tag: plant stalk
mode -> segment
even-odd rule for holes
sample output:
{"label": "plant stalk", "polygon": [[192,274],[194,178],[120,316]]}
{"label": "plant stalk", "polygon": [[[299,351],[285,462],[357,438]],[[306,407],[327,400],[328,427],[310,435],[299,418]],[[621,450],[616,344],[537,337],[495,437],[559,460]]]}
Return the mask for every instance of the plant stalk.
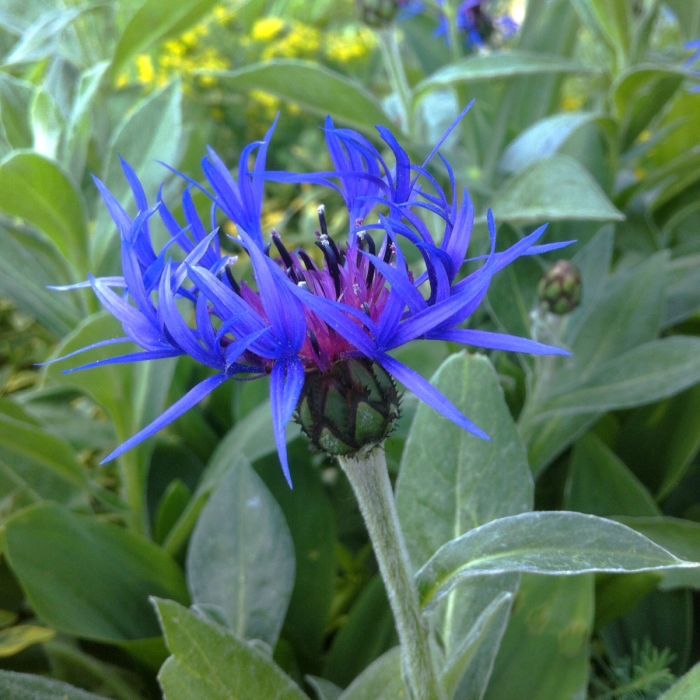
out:
{"label": "plant stalk", "polygon": [[421,611],[410,562],[399,523],[391,485],[388,474],[383,446],[378,446],[373,449],[359,454],[354,457],[338,457],[339,462],[349,481],[355,494],[371,540],[393,613],[401,647],[404,678],[412,700],[445,700],[446,694],[439,680],[430,645],[430,633]]}

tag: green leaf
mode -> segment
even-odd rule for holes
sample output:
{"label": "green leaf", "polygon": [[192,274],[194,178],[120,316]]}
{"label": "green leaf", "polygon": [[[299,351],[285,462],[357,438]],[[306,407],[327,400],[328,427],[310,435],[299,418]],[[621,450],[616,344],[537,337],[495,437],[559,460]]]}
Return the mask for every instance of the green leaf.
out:
{"label": "green leaf", "polygon": [[370,134],[375,134],[373,126],[387,123],[389,119],[373,95],[355,80],[315,63],[305,61],[280,59],[253,65],[237,70],[217,73],[223,87],[245,90],[263,90],[298,104],[303,108],[322,116],[329,115],[348,125],[358,128]]}
{"label": "green leaf", "polygon": [[700,687],[700,663],[697,663],[668,690],[658,700],[696,700],[698,688]]}
{"label": "green leaf", "polygon": [[45,431],[17,406],[6,400],[0,400],[0,492],[7,495],[13,492],[19,503],[25,504],[44,499],[49,499],[68,504],[76,504],[83,499],[83,490],[86,484],[85,474],[69,444]]}
{"label": "green leaf", "polygon": [[506,173],[515,173],[525,169],[540,160],[553,156],[564,144],[575,131],[585,125],[601,118],[600,114],[592,112],[582,112],[578,113],[564,113],[551,115],[537,122],[520,134],[508,146],[503,153],[499,165],[500,169]]}
{"label": "green leaf", "polygon": [[[377,574],[364,586],[350,609],[345,622],[334,638],[323,668],[323,676],[341,685],[347,685],[383,653],[396,643],[395,626],[384,587],[380,578]],[[372,628],[372,635],[368,638],[367,631]]]}
{"label": "green leaf", "polygon": [[67,176],[55,162],[35,153],[21,151],[13,154],[0,164],[0,211],[11,217],[18,217],[35,227],[46,236],[75,268],[78,274],[87,274],[87,236],[84,206],[81,196]]}
{"label": "green leaf", "polygon": [[536,74],[567,73],[577,73],[586,72],[588,68],[580,63],[560,56],[549,56],[545,54],[511,50],[513,51],[495,51],[490,53],[471,56],[439,69],[415,87],[415,93],[419,95],[427,91],[463,83],[513,78]]}
{"label": "green leaf", "polygon": [[333,683],[323,678],[309,675],[305,675],[305,679],[315,692],[318,700],[338,700],[342,693],[342,689],[337,686]]}
{"label": "green leaf", "polygon": [[397,506],[410,557],[417,567],[423,564],[446,542],[496,518],[528,511],[533,504],[533,488],[525,451],[505,402],[497,376],[488,359],[483,356],[460,353],[447,358],[430,382],[476,423],[490,434],[491,440],[485,441],[475,437],[437,415],[427,405],[419,405],[406,442],[397,487]]}
{"label": "green leaf", "polygon": [[[182,601],[188,596],[181,570],[160,548],[144,538],[117,526],[85,516],[76,515],[54,504],[46,503],[26,509],[8,521],[6,532],[6,550],[11,567],[23,587],[32,606],[41,619],[59,631],[89,639],[111,642],[143,638],[157,634],[158,627],[148,603],[148,595],[168,595]],[[80,574],[76,575],[78,561]]]}
{"label": "green leaf", "polygon": [[644,486],[619,458],[600,440],[591,433],[576,443],[572,457],[564,502],[567,509],[601,516],[622,515],[660,515],[660,511],[654,500]]}
{"label": "green leaf", "polygon": [[99,696],[74,687],[66,683],[32,674],[4,670],[0,670],[0,695],[8,699],[17,700],[62,700],[107,700],[103,696]]}
{"label": "green leaf", "polygon": [[179,0],[174,4],[166,0],[145,0],[130,20],[120,37],[115,52],[112,64],[112,73],[115,75],[125,68],[128,62],[139,53],[147,51],[166,38],[180,33],[190,28],[214,8],[218,0]]}
{"label": "green leaf", "polygon": [[403,682],[401,668],[401,657],[399,648],[395,647],[378,659],[363,672],[341,695],[339,700],[408,700],[410,696]]}
{"label": "green leaf", "polygon": [[55,159],[58,152],[62,134],[65,128],[65,118],[58,104],[46,89],[40,89],[34,93],[30,111],[30,118],[33,135],[33,150],[38,154],[44,156],[48,159]]}
{"label": "green leaf", "polygon": [[0,65],[7,67],[20,64],[36,62],[49,56],[56,51],[63,31],[80,15],[92,8],[84,6],[67,9],[59,9],[49,10],[40,14],[38,19],[23,31],[20,39],[9,54],[5,56]]}
{"label": "green leaf", "polygon": [[175,478],[167,485],[158,505],[154,522],[154,540],[161,545],[167,535],[187,507],[192,497],[192,493],[185,483],[180,478]]}
{"label": "green leaf", "polygon": [[[616,519],[653,540],[678,557],[691,561],[700,561],[700,524],[692,521],[669,517],[621,517]],[[664,572],[661,587],[664,590],[687,587],[700,591],[700,571],[696,569],[681,569]]]}
{"label": "green leaf", "polygon": [[616,522],[594,516],[571,512],[541,511],[500,518],[475,529],[443,546],[417,574],[417,583],[423,605],[433,605],[464,578],[513,572],[563,576],[599,572],[619,573],[649,571],[698,566],[694,563],[681,560],[647,538]]}
{"label": "green leaf", "polygon": [[[134,199],[118,158],[124,158],[137,174],[148,196],[154,196],[169,172],[157,160],[176,168],[184,149],[185,143],[182,124],[182,90],[177,82],[155,93],[138,105],[117,128],[107,150],[107,158],[102,175],[103,181],[128,212]],[[115,226],[104,205],[100,203],[93,243],[94,266],[106,265],[109,273],[110,261],[104,258],[111,245],[116,252],[118,245],[118,237]]]}
{"label": "green leaf", "polygon": [[486,690],[492,670],[493,664],[509,619],[514,597],[512,593],[504,592],[494,598],[492,602],[485,608],[453,654],[444,671],[443,679],[450,698],[481,698]]}
{"label": "green leaf", "polygon": [[[289,489],[282,476],[276,451],[256,464],[257,473],[264,481],[283,513],[293,541],[296,564],[296,576],[282,635],[294,647],[298,660],[317,659],[324,653],[337,584],[337,516],[330,501],[321,473],[309,454],[305,440],[296,440],[289,445],[289,458],[293,468],[294,490]],[[314,600],[314,605],[310,608],[308,600]]]}
{"label": "green leaf", "polygon": [[659,106],[668,103],[687,75],[687,71],[680,68],[665,66],[636,66],[618,78],[612,89],[612,99],[621,127],[621,144],[623,149],[629,148],[640,133],[659,115]]}
{"label": "green leaf", "polygon": [[700,382],[700,339],[687,336],[676,336],[648,342],[604,364],[581,386],[553,397],[548,403],[546,412],[542,412],[541,417],[553,412],[559,415],[604,411],[634,406],[669,397]]}
{"label": "green leaf", "polygon": [[241,639],[259,639],[274,647],[284,620],[294,584],[295,564],[292,540],[282,512],[265,485],[249,465],[241,461],[223,477],[200,515],[189,546],[187,561],[188,584],[195,604],[206,609],[212,609]]}
{"label": "green leaf", "polygon": [[191,611],[172,601],[155,599],[154,602],[171,656],[159,672],[159,681],[167,700],[191,700],[195,698],[206,698],[210,700],[248,700],[251,696],[281,700],[309,700],[306,696],[290,678],[266,655],[253,646],[237,638],[223,628],[199,617]]}
{"label": "green leaf", "polygon": [[549,578],[524,576],[507,631],[502,642],[489,685],[484,700],[501,700],[513,698],[526,698],[530,700],[552,700],[556,698],[585,698],[589,672],[589,641],[593,621],[594,601],[592,576],[581,576],[573,578]]}
{"label": "green leaf", "polygon": [[19,653],[33,645],[47,642],[55,636],[55,632],[48,628],[35,625],[26,625],[22,624],[0,630],[0,658],[12,656]]}
{"label": "green leaf", "polygon": [[34,90],[34,86],[30,83],[16,78],[0,71],[0,135],[4,135],[9,145],[17,149],[30,147],[32,143],[32,136],[29,121],[29,107]]}
{"label": "green leaf", "polygon": [[524,224],[548,222],[563,220],[583,220],[594,221],[621,220],[625,217],[611,202],[587,170],[571,157],[562,155],[556,155],[539,161],[506,182],[494,198],[493,209],[498,220]]}
{"label": "green leaf", "polygon": [[[533,503],[533,488],[526,452],[505,401],[498,378],[489,361],[484,356],[461,353],[447,359],[430,381],[462,411],[490,434],[492,441],[478,439],[438,416],[426,405],[419,405],[404,448],[397,488],[397,506],[412,562],[421,565],[445,543],[494,519],[531,510]],[[519,577],[507,574],[486,580],[466,582],[453,592],[435,619],[450,663],[454,663],[453,654],[459,654],[465,639],[478,623],[481,613],[505,593],[516,593]],[[492,646],[484,645],[476,655],[464,683],[475,689],[485,686],[498,647],[496,638]]]}

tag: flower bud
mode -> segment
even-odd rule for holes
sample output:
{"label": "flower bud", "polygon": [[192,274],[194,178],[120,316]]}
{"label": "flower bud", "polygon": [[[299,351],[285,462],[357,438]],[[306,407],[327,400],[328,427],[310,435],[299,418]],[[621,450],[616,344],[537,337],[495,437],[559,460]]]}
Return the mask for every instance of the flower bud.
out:
{"label": "flower bud", "polygon": [[582,279],[578,268],[568,261],[564,260],[559,260],[547,271],[540,281],[538,288],[539,301],[547,311],[556,315],[564,315],[571,312],[580,304],[582,291]]}
{"label": "flower bud", "polygon": [[357,9],[359,18],[363,23],[372,28],[379,29],[391,24],[402,5],[406,3],[399,0],[357,0]]}
{"label": "flower bud", "polygon": [[380,366],[364,359],[351,359],[336,364],[326,372],[313,372],[307,374],[304,392],[298,407],[296,419],[315,447],[332,456],[352,456],[363,448],[381,443],[390,432],[399,414],[399,395],[392,377]]}

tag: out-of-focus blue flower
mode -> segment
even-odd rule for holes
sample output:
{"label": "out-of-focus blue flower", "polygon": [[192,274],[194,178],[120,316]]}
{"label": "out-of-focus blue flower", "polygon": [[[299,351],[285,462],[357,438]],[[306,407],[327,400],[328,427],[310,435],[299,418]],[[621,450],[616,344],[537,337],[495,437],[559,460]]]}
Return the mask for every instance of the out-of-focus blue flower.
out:
{"label": "out-of-focus blue flower", "polygon": [[[456,20],[457,30],[467,48],[478,49],[488,46],[495,33],[501,41],[509,38],[518,31],[518,24],[508,16],[493,16],[488,9],[488,0],[463,0],[456,9]],[[414,0],[407,3],[402,12],[401,17],[407,19],[424,13],[428,9],[425,3],[418,0]],[[446,14],[440,13],[435,35],[443,38],[448,44],[450,40],[449,21]],[[440,8],[445,6],[445,0],[437,0],[437,4]]]}
{"label": "out-of-focus blue flower", "polygon": [[[194,387],[151,424],[119,446],[105,461],[113,460],[170,424],[226,381],[242,376],[269,375],[272,422],[282,468],[291,485],[284,431],[299,402],[308,372],[327,372],[338,363],[359,357],[378,364],[442,415],[481,438],[488,437],[418,373],[390,355],[390,351],[418,339],[449,341],[475,347],[561,356],[565,351],[527,339],[461,327],[484,301],[494,275],[521,256],[544,253],[567,244],[538,245],[546,227],[539,228],[505,251],[497,252],[494,216],[488,212],[490,251],[482,257],[467,259],[475,210],[466,190],[459,197],[451,167],[435,148],[422,165],[414,164],[389,129],[378,127],[379,135],[394,156],[390,165],[370,141],[353,130],[337,128],[329,118],[324,129],[334,169],[325,172],[302,174],[268,171],[265,160],[275,125],[262,140],[243,149],[235,177],[212,149],[202,163],[208,186],[190,180],[182,198],[184,222],[178,221],[160,196],[152,207],[136,175],[126,163],[122,165],[139,211],[132,219],[100,180],[96,182],[121,238],[122,276],[91,279],[74,287],[91,287],[106,310],[121,322],[125,337],[103,341],[77,352],[117,343],[134,342],[141,351],[91,363],[76,369],[188,355],[215,373]],[[320,198],[342,199],[349,218],[348,242],[337,244],[328,232],[324,206],[320,205],[315,244],[321,251],[322,262],[301,250],[289,251],[278,232],[265,232],[261,224],[266,180],[291,183],[310,182],[321,188]],[[237,226],[231,242],[250,258],[253,277],[249,282],[234,274],[237,258],[224,253],[215,220],[222,214]],[[192,188],[205,192],[212,203],[211,224],[206,226],[193,203]],[[437,155],[443,160],[451,186],[449,196],[426,168]],[[155,252],[150,228],[156,216],[170,235],[168,242]],[[413,247],[422,257],[424,272],[415,276],[406,261],[407,247]],[[440,222],[437,231],[424,223],[426,211]],[[467,261],[476,269],[463,276]]]}

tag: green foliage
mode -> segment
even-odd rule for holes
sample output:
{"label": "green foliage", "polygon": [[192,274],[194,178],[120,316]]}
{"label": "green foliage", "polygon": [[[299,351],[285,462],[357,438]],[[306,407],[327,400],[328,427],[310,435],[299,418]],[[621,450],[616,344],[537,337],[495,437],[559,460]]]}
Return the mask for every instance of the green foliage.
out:
{"label": "green foliage", "polygon": [[[288,0],[136,0],[89,3],[7,0],[0,10],[0,657],[0,698],[123,700],[226,698],[408,699],[390,606],[348,485],[337,466],[309,450],[296,425],[287,431],[295,490],[279,476],[265,382],[229,384],[181,422],[105,469],[98,462],[204,376],[184,359],[62,375],[63,364],[41,369],[34,364],[123,333],[86,292],[47,289],[119,270],[118,238],[89,176],[99,176],[132,215],[136,206],[120,165],[123,156],[140,176],[152,203],[162,182],[164,199],[183,186],[157,160],[196,178],[206,143],[232,159],[281,112],[272,169],[326,171],[319,116],[376,137],[375,124],[391,125],[419,163],[469,100],[477,99],[471,112],[441,147],[476,202],[475,256],[487,250],[486,211],[494,209],[501,240],[517,240],[535,226],[551,223],[547,241],[577,240],[559,253],[580,268],[584,287],[580,307],[556,319],[537,303],[537,285],[553,259],[526,258],[496,276],[476,328],[525,336],[570,349],[567,359],[452,354],[450,344],[411,347],[400,354],[490,435],[480,442],[406,395],[396,429],[386,441],[401,523],[450,699],[571,698],[692,700],[700,682],[693,597],[700,585],[700,470],[700,120],[685,43],[700,35],[700,5],[685,1],[529,0],[519,31],[510,38],[492,36],[482,50],[436,37],[437,4],[376,34],[354,22],[354,2]],[[312,187],[292,201],[288,188],[270,185],[263,230],[280,229],[295,245],[310,241],[318,203]],[[107,347],[74,359],[72,366],[112,356]],[[257,20],[282,22],[278,36],[266,35]],[[328,201],[329,223],[334,232],[347,228]],[[489,3],[490,12],[512,11],[506,1]],[[165,240],[155,215],[153,241]],[[436,158],[429,172],[444,180]],[[422,261],[409,261],[418,277]]]}

